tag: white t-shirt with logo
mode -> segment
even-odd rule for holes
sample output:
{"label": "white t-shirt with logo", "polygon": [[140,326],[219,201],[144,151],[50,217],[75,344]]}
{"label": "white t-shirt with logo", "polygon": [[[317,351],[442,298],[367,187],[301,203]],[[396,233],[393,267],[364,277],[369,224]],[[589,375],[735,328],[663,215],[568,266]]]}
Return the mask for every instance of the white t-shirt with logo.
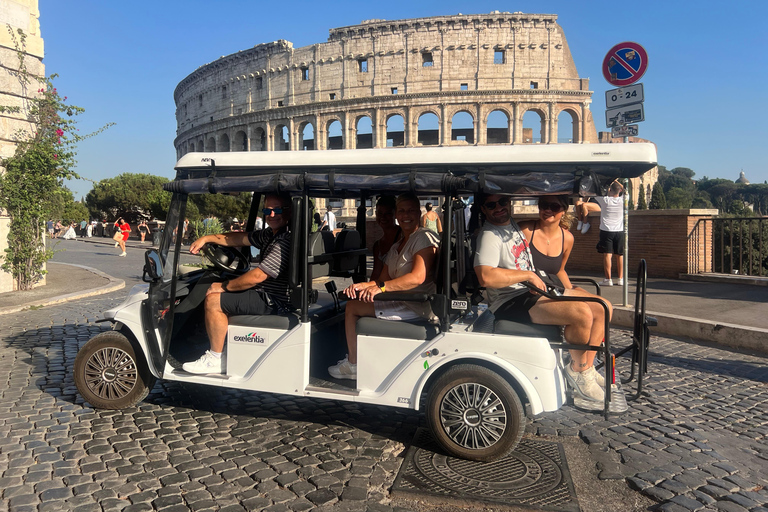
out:
{"label": "white t-shirt with logo", "polygon": [[[477,249],[474,261],[474,267],[483,266],[498,268],[532,271],[535,269],[527,240],[513,220],[507,225],[499,226],[486,222],[477,239]],[[508,300],[527,291],[526,287],[521,284],[515,284],[501,289],[486,288],[490,308],[493,312],[502,304]]]}
{"label": "white t-shirt with logo", "polygon": [[334,231],[336,228],[336,218],[334,213],[330,211],[327,211],[324,216],[323,220],[324,220],[331,231]]}

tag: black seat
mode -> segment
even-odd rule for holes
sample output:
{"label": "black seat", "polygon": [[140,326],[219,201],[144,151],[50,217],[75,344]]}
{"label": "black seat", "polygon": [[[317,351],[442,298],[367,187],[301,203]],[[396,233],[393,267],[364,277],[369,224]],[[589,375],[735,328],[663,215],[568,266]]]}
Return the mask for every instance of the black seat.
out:
{"label": "black seat", "polygon": [[286,315],[237,315],[229,317],[229,324],[231,325],[288,330],[298,325],[299,321],[298,317],[292,314]]}
{"label": "black seat", "polygon": [[494,333],[499,334],[536,337],[545,338],[551,342],[553,341],[558,342],[561,340],[561,327],[554,325],[545,325],[530,323],[522,323],[509,320],[496,320],[494,324]]}
{"label": "black seat", "polygon": [[426,320],[401,321],[385,320],[372,317],[363,317],[357,320],[356,329],[357,335],[364,335],[395,338],[419,340],[426,340],[434,338],[440,331],[438,326]]}
{"label": "black seat", "polygon": [[361,237],[359,232],[355,230],[345,229],[336,235],[334,253],[341,253],[338,257],[334,258],[333,268],[333,272],[345,274],[356,270],[360,255],[355,253],[346,254],[342,254],[348,251],[356,250],[361,248]]}

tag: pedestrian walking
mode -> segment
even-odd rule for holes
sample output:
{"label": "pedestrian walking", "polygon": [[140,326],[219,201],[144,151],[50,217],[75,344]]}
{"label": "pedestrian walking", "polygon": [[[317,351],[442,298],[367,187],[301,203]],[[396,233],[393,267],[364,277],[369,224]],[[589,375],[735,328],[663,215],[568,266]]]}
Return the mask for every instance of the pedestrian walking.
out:
{"label": "pedestrian walking", "polygon": [[121,217],[117,219],[114,225],[116,229],[115,234],[113,237],[116,242],[115,246],[120,247],[122,251],[119,256],[123,257],[127,256],[125,242],[128,239],[131,229],[128,223]]}
{"label": "pedestrian walking", "polygon": [[55,229],[53,220],[48,220],[46,223],[46,228],[48,232],[49,236],[49,238],[53,239],[54,237]]}
{"label": "pedestrian walking", "polygon": [[93,230],[95,223],[95,221],[88,223],[87,227],[86,228],[86,237],[91,238],[93,235]]}
{"label": "pedestrian walking", "polygon": [[137,228],[139,232],[141,241],[142,244],[143,242],[144,244],[146,235],[149,233],[149,229],[145,219],[142,219],[140,223]]}
{"label": "pedestrian walking", "polygon": [[592,202],[588,202],[577,204],[577,214],[582,221],[581,233],[585,234],[590,226],[586,217],[590,211],[600,211],[600,233],[598,243],[596,247],[597,251],[603,258],[604,279],[600,284],[604,286],[613,286],[614,283],[611,276],[612,264],[612,256],[616,255],[617,264],[618,286],[623,285],[624,227],[624,200],[622,196],[624,188],[617,179],[609,187],[608,196],[594,197]]}

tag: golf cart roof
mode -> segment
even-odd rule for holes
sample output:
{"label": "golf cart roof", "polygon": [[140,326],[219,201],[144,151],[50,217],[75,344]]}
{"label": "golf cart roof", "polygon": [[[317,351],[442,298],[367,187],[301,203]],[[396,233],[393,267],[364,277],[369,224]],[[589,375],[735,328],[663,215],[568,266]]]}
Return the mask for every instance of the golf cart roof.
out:
{"label": "golf cart roof", "polygon": [[354,150],[190,153],[184,155],[176,164],[177,180],[165,185],[166,190],[185,193],[206,193],[251,191],[274,192],[306,192],[318,197],[357,194],[361,191],[397,193],[409,191],[422,194],[443,193],[471,194],[479,191],[519,195],[566,194],[592,195],[602,193],[600,188],[614,179],[637,177],[656,166],[657,158],[655,145],[648,143],[631,144],[570,144],[368,149]]}

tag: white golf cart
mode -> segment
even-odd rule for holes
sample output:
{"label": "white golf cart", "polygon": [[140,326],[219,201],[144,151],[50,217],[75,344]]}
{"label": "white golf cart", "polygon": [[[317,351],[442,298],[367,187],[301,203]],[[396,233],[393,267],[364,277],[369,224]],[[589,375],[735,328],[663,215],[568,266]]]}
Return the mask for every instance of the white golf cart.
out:
{"label": "white golf cart", "polygon": [[[177,229],[165,229],[160,248],[146,251],[145,284],[134,286],[123,304],[104,313],[114,330],[97,335],[80,349],[74,364],[75,383],[84,399],[95,407],[114,409],[130,407],[146,397],[157,378],[258,391],[419,409],[423,406],[433,435],[447,454],[473,460],[495,460],[515,447],[524,431],[525,417],[559,409],[568,399],[559,351],[573,347],[565,342],[558,327],[494,321],[489,312],[477,314],[482,291],[472,282],[471,239],[465,233],[463,204],[455,199],[479,191],[529,197],[541,194],[569,194],[585,196],[601,194],[615,177],[637,177],[656,165],[656,150],[652,144],[608,144],[381,149],[345,151],[189,153],[178,162],[176,179],[165,186],[173,195],[166,222]],[[262,194],[277,192],[290,194],[292,199],[290,284],[295,312],[288,315],[231,316],[226,348],[226,374],[194,375],[182,371],[180,362],[195,359],[209,346],[203,323],[203,298],[209,285],[246,271],[251,261],[250,252],[212,246],[205,252],[216,268],[181,272],[181,262],[194,258],[182,249],[180,236],[189,194],[253,192],[246,230],[253,230]],[[313,281],[330,276],[366,279],[366,201],[381,193],[396,194],[404,192],[444,197],[442,242],[437,264],[437,294],[383,293],[376,299],[429,301],[440,322],[397,322],[365,317],[358,322],[358,380],[332,380],[326,368],[344,356],[344,303],[330,283],[323,292],[313,288]],[[328,232],[312,232],[312,197],[359,199],[356,229],[344,229],[335,237]],[[636,305],[636,326],[631,351],[633,376],[638,365],[638,394],[645,367],[649,320],[644,313],[644,267],[641,268]],[[627,408],[623,393],[615,384],[606,391],[604,414]],[[614,370],[608,325],[601,352],[606,376],[613,377]]]}

